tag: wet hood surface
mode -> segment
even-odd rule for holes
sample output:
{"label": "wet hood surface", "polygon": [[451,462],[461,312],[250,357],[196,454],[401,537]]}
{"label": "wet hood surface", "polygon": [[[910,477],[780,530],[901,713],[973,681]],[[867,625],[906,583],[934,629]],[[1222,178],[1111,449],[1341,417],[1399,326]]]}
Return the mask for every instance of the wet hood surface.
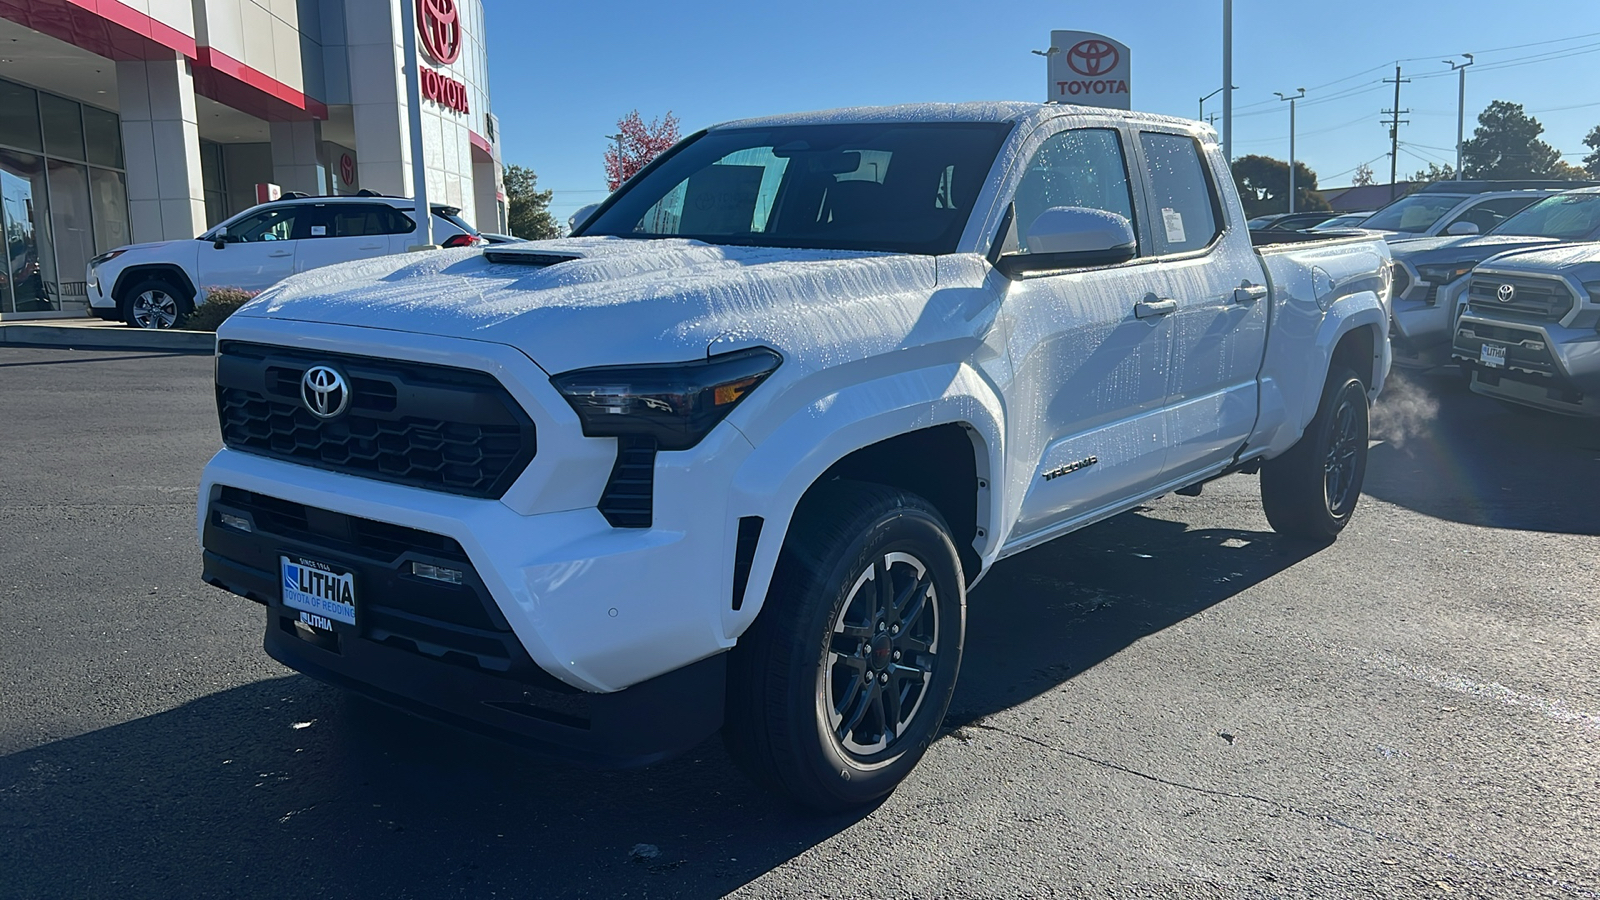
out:
{"label": "wet hood surface", "polygon": [[1527,249],[1519,252],[1508,253],[1494,260],[1491,265],[1495,270],[1523,270],[1553,272],[1585,279],[1591,279],[1600,274],[1600,243],[1579,243]]}
{"label": "wet hood surface", "polygon": [[237,316],[348,325],[489,341],[516,346],[552,373],[593,365],[677,361],[705,356],[709,343],[720,338],[732,347],[760,342],[784,351],[786,345],[839,346],[867,334],[897,331],[888,322],[871,322],[887,310],[873,301],[889,296],[929,295],[934,285],[933,258],[858,252],[722,246],[687,240],[632,240],[616,238],[573,238],[490,247],[397,255],[310,271],[286,280],[240,311]]}
{"label": "wet hood surface", "polygon": [[1553,238],[1513,235],[1485,235],[1429,238],[1391,244],[1393,258],[1418,266],[1462,262],[1479,262],[1504,252],[1532,247],[1545,247],[1559,242]]}

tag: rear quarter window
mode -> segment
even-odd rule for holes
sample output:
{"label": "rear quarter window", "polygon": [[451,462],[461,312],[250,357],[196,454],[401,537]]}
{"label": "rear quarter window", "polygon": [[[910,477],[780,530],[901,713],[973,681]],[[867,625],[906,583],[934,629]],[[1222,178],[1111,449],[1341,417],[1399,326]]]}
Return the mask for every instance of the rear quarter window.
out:
{"label": "rear quarter window", "polygon": [[1158,254],[1165,255],[1194,251],[1208,247],[1221,232],[1219,208],[1208,168],[1204,164],[1197,141],[1189,136],[1156,132],[1141,132],[1139,136],[1151,198],[1150,221]]}

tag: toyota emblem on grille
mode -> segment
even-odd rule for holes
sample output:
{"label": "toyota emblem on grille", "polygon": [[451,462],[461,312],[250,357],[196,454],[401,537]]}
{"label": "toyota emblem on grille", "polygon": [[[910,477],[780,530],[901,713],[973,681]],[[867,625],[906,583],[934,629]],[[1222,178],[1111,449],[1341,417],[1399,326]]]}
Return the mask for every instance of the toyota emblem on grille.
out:
{"label": "toyota emblem on grille", "polygon": [[316,365],[306,370],[301,381],[301,393],[304,407],[315,416],[322,419],[331,419],[343,413],[349,405],[350,393],[345,378],[337,371],[327,365]]}
{"label": "toyota emblem on grille", "polygon": [[1516,289],[1514,285],[1510,284],[1501,284],[1497,291],[1497,299],[1502,303],[1508,303],[1515,299],[1516,293]]}

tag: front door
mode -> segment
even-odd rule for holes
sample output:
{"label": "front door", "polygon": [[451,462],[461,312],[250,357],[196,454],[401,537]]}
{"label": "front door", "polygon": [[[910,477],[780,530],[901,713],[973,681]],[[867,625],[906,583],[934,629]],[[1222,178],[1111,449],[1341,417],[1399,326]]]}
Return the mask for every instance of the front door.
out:
{"label": "front door", "polygon": [[[1013,459],[1022,470],[1031,469],[1012,541],[1021,540],[1157,484],[1164,465],[1167,441],[1163,411],[1173,328],[1162,310],[1159,273],[1147,261],[1147,239],[1140,237],[1139,257],[1130,263],[1020,279],[1012,284],[1002,308],[1015,377],[1006,394]],[[1051,207],[1085,207],[1113,212],[1136,223],[1128,159],[1121,132],[1111,127],[1064,130],[1047,138],[1032,157],[1013,197],[1019,250],[1026,253],[1028,231],[1036,218]]]}
{"label": "front door", "polygon": [[1179,132],[1140,130],[1138,142],[1154,249],[1160,257],[1160,292],[1178,304],[1171,318],[1174,344],[1168,380],[1168,429],[1170,444],[1164,480],[1169,481],[1231,461],[1255,427],[1259,397],[1257,382],[1265,350],[1269,304],[1263,269],[1252,248],[1239,214],[1231,231],[1204,149],[1192,135]]}
{"label": "front door", "polygon": [[251,291],[263,290],[294,273],[298,237],[305,233],[304,206],[286,205],[262,210],[229,224],[220,247],[208,246],[201,248],[197,266],[201,288],[233,287]]}

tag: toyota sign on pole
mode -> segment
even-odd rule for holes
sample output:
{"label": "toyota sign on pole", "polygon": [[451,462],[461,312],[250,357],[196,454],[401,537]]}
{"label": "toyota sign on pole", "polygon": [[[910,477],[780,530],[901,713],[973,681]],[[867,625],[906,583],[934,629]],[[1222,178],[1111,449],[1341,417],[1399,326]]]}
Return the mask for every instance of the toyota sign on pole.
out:
{"label": "toyota sign on pole", "polygon": [[1129,47],[1101,34],[1077,31],[1051,31],[1051,51],[1048,57],[1048,76],[1047,99],[1053,102],[1123,109],[1131,109],[1131,97],[1129,89],[1131,65]]}

